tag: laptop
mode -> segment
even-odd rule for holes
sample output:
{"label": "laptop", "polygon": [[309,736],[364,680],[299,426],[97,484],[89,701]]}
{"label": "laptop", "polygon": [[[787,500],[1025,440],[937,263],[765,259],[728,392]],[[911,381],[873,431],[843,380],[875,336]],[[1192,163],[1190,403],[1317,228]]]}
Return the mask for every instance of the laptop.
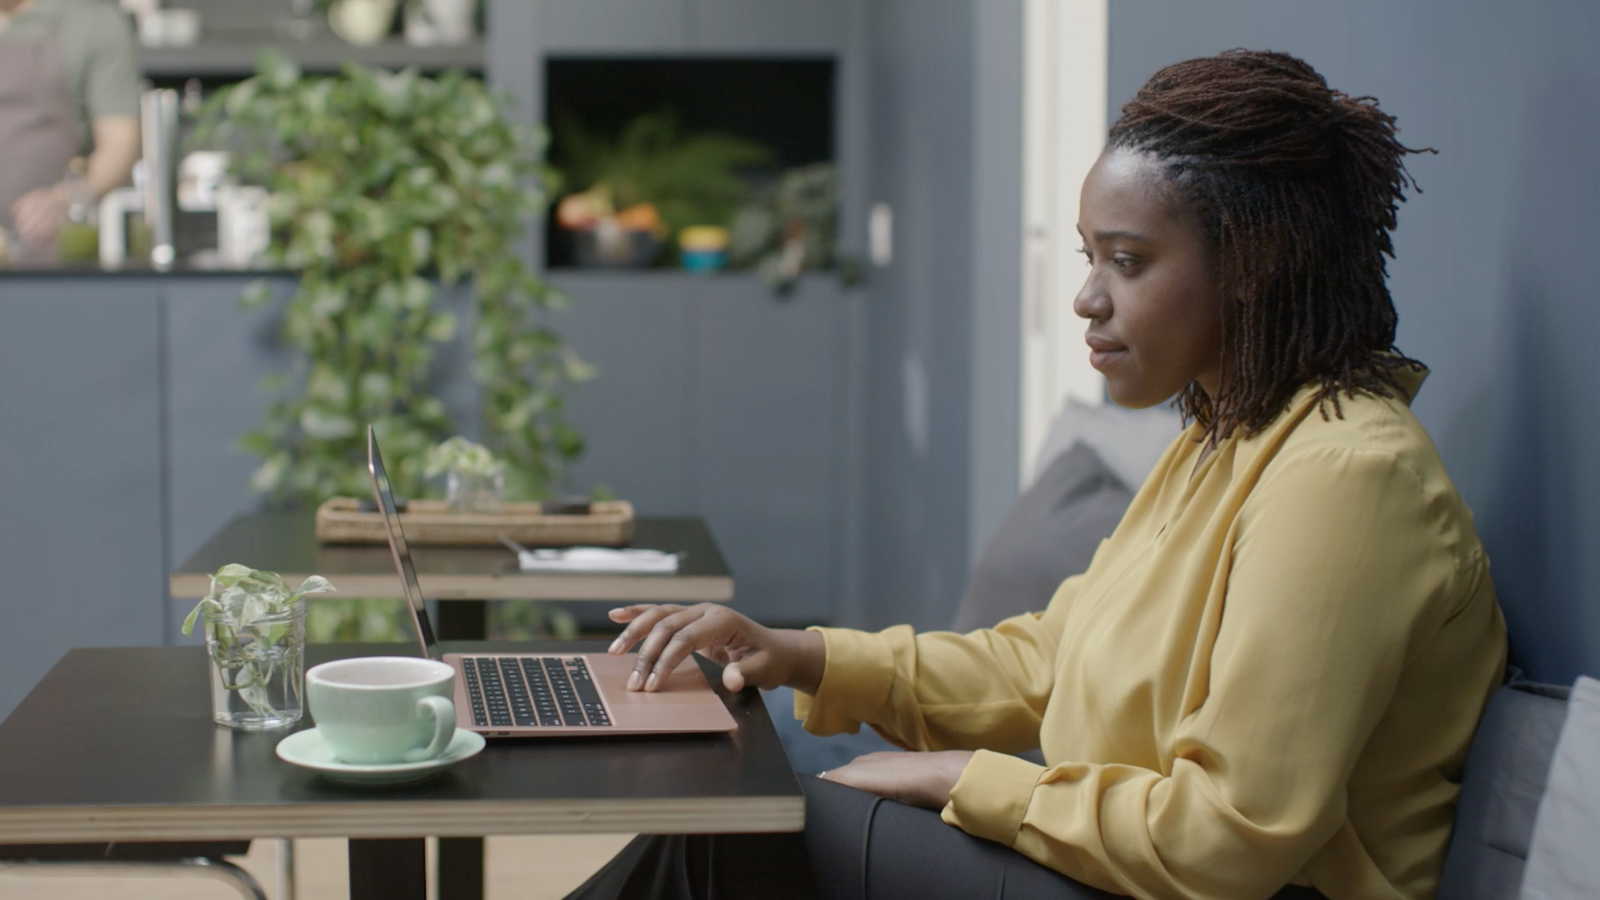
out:
{"label": "laptop", "polygon": [[422,650],[427,657],[450,664],[457,673],[453,700],[459,726],[487,737],[587,736],[727,732],[738,726],[719,696],[712,690],[692,656],[684,660],[656,692],[629,692],[625,686],[638,654],[615,656],[603,653],[547,654],[440,654],[372,426],[367,427],[369,469],[377,504],[383,515],[389,545]]}

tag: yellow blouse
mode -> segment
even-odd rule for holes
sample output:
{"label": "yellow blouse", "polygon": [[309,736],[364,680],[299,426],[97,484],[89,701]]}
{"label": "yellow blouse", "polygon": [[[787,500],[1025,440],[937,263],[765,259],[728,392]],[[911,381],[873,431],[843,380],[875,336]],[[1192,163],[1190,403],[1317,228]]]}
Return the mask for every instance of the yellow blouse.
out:
{"label": "yellow blouse", "polygon": [[[943,820],[1092,886],[1146,898],[1266,898],[1285,883],[1312,885],[1330,898],[1432,898],[1448,842],[1463,761],[1482,708],[1504,674],[1505,628],[1471,517],[1406,399],[1340,398],[1344,417],[1324,418],[1309,387],[1260,435],[1223,441],[1204,461],[1194,426],[1172,443],[1086,572],[1063,583],[1044,612],[1020,616],[969,634],[825,629],[826,670],[815,698],[797,694],[796,713],[814,734],[853,732],[864,722],[903,747],[976,750],[943,811]],[[1007,754],[1042,747],[1044,767]],[[1402,378],[1413,396],[1425,372]]]}

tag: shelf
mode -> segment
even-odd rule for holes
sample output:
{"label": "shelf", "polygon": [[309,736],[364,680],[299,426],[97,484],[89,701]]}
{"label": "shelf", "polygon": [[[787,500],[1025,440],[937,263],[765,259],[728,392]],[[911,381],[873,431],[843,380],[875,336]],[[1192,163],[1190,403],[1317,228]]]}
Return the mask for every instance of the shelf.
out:
{"label": "shelf", "polygon": [[[771,289],[756,270],[750,268],[707,272],[698,272],[672,268],[650,267],[559,267],[542,270],[541,277],[554,284],[565,283],[607,282],[622,281],[697,284],[707,282],[728,282],[745,281],[759,285],[764,289]],[[802,285],[817,281],[839,282],[838,269],[819,270],[807,270],[801,274],[799,281]]]}
{"label": "shelf", "polygon": [[441,71],[456,68],[480,72],[485,68],[486,48],[482,40],[456,46],[416,47],[395,40],[368,47],[360,47],[329,39],[300,42],[286,41],[271,33],[263,33],[253,39],[249,33],[234,33],[207,38],[195,46],[175,48],[141,48],[140,55],[144,75],[154,78],[191,77],[247,77],[253,74],[256,53],[268,45],[295,59],[305,71],[320,73],[336,72],[346,62],[392,69],[414,66],[425,71]]}

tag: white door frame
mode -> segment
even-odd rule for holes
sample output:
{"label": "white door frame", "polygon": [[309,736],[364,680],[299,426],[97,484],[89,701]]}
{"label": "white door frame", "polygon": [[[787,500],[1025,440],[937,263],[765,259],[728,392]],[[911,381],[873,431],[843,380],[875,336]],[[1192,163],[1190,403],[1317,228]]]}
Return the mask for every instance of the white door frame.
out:
{"label": "white door frame", "polygon": [[1108,63],[1108,0],[1026,0],[1025,13],[1023,222],[1021,348],[1020,484],[1025,487],[1034,479],[1036,460],[1051,423],[1069,397],[1094,406],[1104,401],[1104,380],[1089,364],[1082,323],[1072,312],[1072,301],[1081,284],[1085,265],[1076,253],[1081,244],[1076,228],[1080,183],[1103,147],[1107,125]]}

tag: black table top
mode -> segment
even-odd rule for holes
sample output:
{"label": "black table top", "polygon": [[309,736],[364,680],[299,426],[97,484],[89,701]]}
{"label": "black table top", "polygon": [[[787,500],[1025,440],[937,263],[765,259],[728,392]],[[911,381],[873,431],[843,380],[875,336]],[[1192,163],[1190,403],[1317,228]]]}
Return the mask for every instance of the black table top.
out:
{"label": "black table top", "polygon": [[[443,600],[527,599],[621,601],[726,601],[733,598],[733,578],[704,521],[695,517],[641,517],[636,520],[632,546],[682,553],[679,571],[671,575],[648,574],[522,573],[512,552],[500,547],[412,546],[411,551],[425,598]],[[313,573],[329,577],[342,596],[367,597],[401,596],[399,581],[387,545],[320,544],[315,537],[315,512],[259,512],[236,516],[169,576],[169,591],[175,598],[198,599],[209,591],[209,575],[230,562],[278,572],[293,586]]]}
{"label": "black table top", "polygon": [[[287,732],[239,732],[211,722],[207,662],[203,647],[76,649],[69,651],[0,727],[0,843],[220,839],[323,836],[364,838],[553,833],[663,833],[797,831],[803,826],[804,798],[757,691],[727,694],[712,663],[700,661],[740,727],[731,734],[652,737],[496,739],[481,753],[424,782],[388,787],[347,787],[277,759],[273,748]],[[599,652],[602,642],[461,642],[443,645],[446,651]],[[354,655],[417,655],[410,644],[308,646],[307,664]]]}

